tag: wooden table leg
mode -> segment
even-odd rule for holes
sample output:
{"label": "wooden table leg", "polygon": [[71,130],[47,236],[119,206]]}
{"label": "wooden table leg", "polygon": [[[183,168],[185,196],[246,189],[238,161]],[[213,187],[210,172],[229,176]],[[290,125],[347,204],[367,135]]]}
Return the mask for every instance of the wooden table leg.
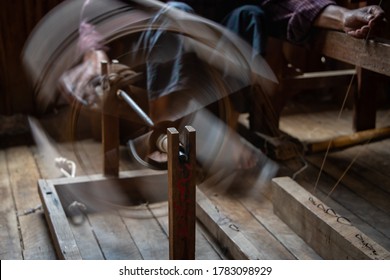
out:
{"label": "wooden table leg", "polygon": [[353,127],[355,131],[360,131],[375,128],[376,122],[376,93],[378,89],[378,82],[376,78],[378,75],[372,71],[360,68],[358,70],[358,89],[355,98],[354,118],[353,123]]}
{"label": "wooden table leg", "polygon": [[188,159],[184,161],[179,159],[179,132],[174,128],[168,128],[167,132],[168,138],[168,190],[169,200],[169,249],[170,259],[177,260],[191,260],[195,259],[195,212],[196,158],[195,131],[191,126],[186,126],[184,136],[184,149]]}

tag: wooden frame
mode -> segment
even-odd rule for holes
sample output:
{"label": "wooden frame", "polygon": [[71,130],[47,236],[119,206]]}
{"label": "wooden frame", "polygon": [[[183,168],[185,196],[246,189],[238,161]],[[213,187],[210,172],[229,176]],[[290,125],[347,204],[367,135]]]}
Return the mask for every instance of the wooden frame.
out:
{"label": "wooden frame", "polygon": [[[88,191],[84,192],[86,188],[98,188],[103,191],[102,196],[108,191],[107,186],[111,184],[121,188],[129,186],[125,191],[138,191],[130,189],[141,180],[146,179],[148,182],[147,188],[159,188],[166,178],[166,172],[162,172],[149,170],[138,170],[136,171],[121,172],[118,178],[108,178],[102,175],[95,175],[72,178],[48,179],[49,180],[42,179],[38,181],[38,191],[43,205],[44,211],[50,230],[58,258],[67,260],[82,259],[82,253],[79,249],[79,244],[76,243],[76,239],[72,232],[67,215],[64,209],[68,207],[63,205],[64,201],[60,194],[64,193],[64,189],[70,190],[77,189],[85,196],[78,197],[78,201],[84,204],[88,210],[93,212],[98,211],[104,212],[109,209],[102,205],[97,205],[96,200],[89,198]],[[156,182],[160,183],[158,186]]]}

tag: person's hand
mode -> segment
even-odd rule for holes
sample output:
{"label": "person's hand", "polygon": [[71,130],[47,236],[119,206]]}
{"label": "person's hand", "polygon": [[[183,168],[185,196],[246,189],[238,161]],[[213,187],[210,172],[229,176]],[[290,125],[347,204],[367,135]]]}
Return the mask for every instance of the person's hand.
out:
{"label": "person's hand", "polygon": [[370,35],[375,35],[379,30],[385,21],[385,14],[383,10],[378,6],[374,5],[372,6],[362,7],[362,8],[351,10],[346,11],[344,15],[344,22],[343,20],[344,27],[344,31],[348,34],[356,38],[363,39]]}
{"label": "person's hand", "polygon": [[84,105],[90,106],[100,102],[96,90],[97,87],[101,86],[102,80],[101,65],[101,61],[108,61],[107,55],[102,51],[89,51],[84,54],[82,63],[66,72],[60,77],[60,89],[65,96],[69,101],[76,100]]}

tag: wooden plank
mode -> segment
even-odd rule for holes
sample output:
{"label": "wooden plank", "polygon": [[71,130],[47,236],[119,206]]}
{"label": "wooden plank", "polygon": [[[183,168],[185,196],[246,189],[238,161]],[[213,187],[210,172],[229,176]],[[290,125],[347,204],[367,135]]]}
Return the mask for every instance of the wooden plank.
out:
{"label": "wooden plank", "polygon": [[240,202],[256,219],[266,229],[297,259],[322,259],[314,250],[277,216],[273,211],[271,183],[269,182],[264,182],[258,179],[257,174],[243,171],[241,177],[240,184],[250,186],[247,189],[243,188],[234,191],[234,195]]}
{"label": "wooden plank", "polygon": [[[102,252],[94,234],[93,230],[87,218],[82,221],[77,223],[73,223],[70,217],[68,220],[69,224],[83,260],[99,260],[104,259]],[[67,159],[75,162],[76,166],[76,176],[82,177],[87,174],[90,174],[94,171],[88,170],[83,170],[86,166],[80,164],[76,156],[71,143],[64,143],[57,145],[58,150],[61,155]],[[68,195],[69,191],[63,191],[60,195]],[[60,180],[67,180],[67,178],[61,178]],[[96,147],[91,144],[94,149]]]}
{"label": "wooden plank", "polygon": [[104,260],[104,256],[94,234],[93,228],[89,222],[89,220],[85,218],[82,222],[72,223],[69,217],[68,221],[74,237],[74,239],[77,245],[82,259],[85,260]]}
{"label": "wooden plank", "polygon": [[[340,178],[342,183],[363,198],[380,209],[385,213],[390,214],[390,205],[388,202],[390,198],[390,194],[386,192],[379,188],[368,188],[369,184],[365,179],[360,177],[358,173],[352,174],[353,173],[350,168],[345,175],[345,171],[352,161],[346,160],[343,161],[339,158],[335,159],[330,156],[328,156],[325,163],[323,171],[331,176],[337,180]],[[309,162],[320,168],[323,162],[323,156],[312,156],[307,158]]]}
{"label": "wooden plank", "polygon": [[[200,260],[216,260],[225,259],[226,257],[215,240],[213,239],[201,223],[198,220],[196,224],[196,228],[195,255],[195,259]],[[168,238],[169,225],[168,224],[168,206],[166,203],[166,207],[160,207],[150,206],[149,209],[157,220],[162,229]]]}
{"label": "wooden plank", "polygon": [[227,223],[221,219],[221,213],[216,207],[201,190],[197,189],[197,217],[214,237],[217,239],[221,246],[225,247],[229,255],[231,255],[233,259],[250,259],[254,260],[261,259],[267,259],[267,256],[257,250],[257,248],[244,236],[242,232],[236,230]]}
{"label": "wooden plank", "polygon": [[248,197],[249,198],[241,200],[244,207],[246,207],[256,218],[276,239],[280,241],[283,246],[298,260],[311,260],[322,259],[312,248],[289,227],[277,216],[273,213],[273,209],[271,201],[256,201]]}
{"label": "wooden plank", "polygon": [[[235,178],[231,185],[232,187],[227,191],[228,195],[239,201],[242,206],[255,218],[257,222],[261,225],[272,235],[277,239],[286,250],[290,252],[293,257],[297,259],[321,259],[321,257],[308,245],[278,217],[273,213],[271,182],[262,180],[258,173],[253,170],[241,170],[236,172]],[[226,196],[227,194],[219,194],[218,195]]]}
{"label": "wooden plank", "polygon": [[55,259],[56,257],[54,248],[50,238],[50,234],[45,221],[42,211],[37,211],[30,214],[24,215],[24,212],[32,209],[36,209],[41,203],[36,186],[40,175],[33,157],[28,147],[21,146],[6,150],[6,155],[10,179],[10,184],[13,192],[17,211],[19,215],[19,221],[23,250],[23,255],[24,259]]}
{"label": "wooden plank", "polygon": [[390,259],[390,253],[352,225],[347,219],[330,210],[328,206],[313,196],[289,177],[273,178],[273,186],[274,208],[275,213],[292,228],[325,259]]}
{"label": "wooden plank", "polygon": [[[162,229],[153,213],[150,211],[150,207],[163,207],[167,208],[167,203],[162,203],[164,204],[144,205],[136,206],[128,209],[120,211],[121,216],[127,227],[127,228],[131,235],[141,254],[143,259],[150,260],[165,260],[169,259],[169,241],[167,235]],[[167,219],[167,211],[164,218]]]}
{"label": "wooden plank", "polygon": [[[76,170],[77,174],[80,175],[85,174],[77,160],[71,147],[71,143],[53,144],[53,147],[49,147],[50,143],[48,141],[45,146],[41,148],[31,147],[38,165],[41,174],[43,178],[56,178],[62,175],[58,168],[54,166],[54,156],[60,156],[69,160],[73,160],[78,168]],[[81,222],[73,223],[71,216],[69,219],[62,215],[63,223],[67,223],[70,228],[82,259],[87,260],[99,260],[104,258],[97,242],[92,229],[87,219]],[[60,194],[63,196],[68,196],[68,192],[65,191]],[[48,153],[46,149],[55,150],[55,153]],[[48,224],[53,223],[47,217]],[[68,180],[60,178],[63,180]],[[57,238],[56,236],[53,240]]]}
{"label": "wooden plank", "polygon": [[328,156],[333,160],[344,164],[350,162],[355,159],[349,173],[353,176],[360,177],[365,181],[369,182],[370,188],[367,187],[367,191],[371,191],[371,188],[377,188],[389,194],[390,194],[390,178],[388,175],[388,161],[389,155],[386,144],[390,144],[390,139],[385,141],[371,143],[332,153]]}
{"label": "wooden plank", "polygon": [[371,40],[364,40],[356,39],[342,32],[325,30],[318,30],[313,48],[323,54],[332,58],[378,73],[385,75],[390,76],[390,61],[382,58],[390,56],[390,45],[389,41],[382,42]]}
{"label": "wooden plank", "polygon": [[94,140],[89,139],[84,141],[78,141],[76,147],[79,157],[79,161],[81,165],[85,170],[86,174],[101,174],[105,172],[103,172],[104,166],[104,156],[102,152],[103,147],[101,142],[94,141]]}
{"label": "wooden plank", "polygon": [[[66,249],[73,248],[76,243],[79,251],[79,257],[86,259],[141,259],[140,249],[135,243],[131,234],[134,229],[129,226],[131,223],[124,218],[116,211],[100,212],[93,212],[89,206],[94,207],[93,201],[85,202],[81,196],[80,198],[81,203],[86,203],[87,206],[86,219],[82,225],[72,225],[71,218],[67,219],[63,210],[61,215],[48,215],[49,224],[53,234],[53,238],[57,243],[57,247],[62,257],[69,258],[70,252],[65,255],[62,252]],[[74,193],[71,187],[79,189],[81,188],[101,188],[103,183],[107,186],[114,184],[118,179],[113,178],[109,179],[99,173],[98,175],[81,176],[74,178],[59,178],[46,180],[50,186],[53,186],[50,192],[57,194],[60,189],[62,194],[66,188],[70,193]],[[145,171],[122,172],[120,178],[126,181],[133,178],[143,177],[142,175],[159,178],[162,175],[166,176],[166,172],[158,172],[151,170],[144,170]],[[137,231],[138,237],[145,236],[145,231],[152,231],[151,224],[142,219],[137,221],[139,225],[132,224],[138,229],[143,226],[143,231]],[[161,233],[161,229],[155,221],[154,229],[158,229]],[[45,198],[45,205],[50,205],[51,201]],[[60,200],[58,197],[55,207],[63,207],[63,205],[57,205]],[[112,205],[111,210],[117,207],[117,205]],[[51,206],[52,212],[58,211]],[[86,234],[83,237],[77,236],[79,234]],[[163,239],[167,237],[162,233]],[[156,242],[160,246],[161,242]],[[52,193],[49,198],[52,199]],[[99,189],[95,190],[99,193]],[[141,248],[145,250],[148,248]]]}
{"label": "wooden plank", "polygon": [[198,221],[196,227],[196,260],[224,260],[229,258],[223,248],[221,248],[215,238],[213,238],[203,224]]}
{"label": "wooden plank", "polygon": [[[389,193],[390,193],[390,177],[388,176],[389,164],[388,160],[390,156],[388,152],[390,147],[390,141],[388,138],[387,140],[369,144],[363,148],[367,150],[363,157],[358,158],[357,163],[358,168],[359,166],[359,172],[362,171],[365,173],[372,174],[372,176],[369,175],[365,176],[367,178],[376,185],[380,188]],[[355,152],[353,149],[348,149],[342,153],[348,153],[347,156]]]}
{"label": "wooden plank", "polygon": [[[319,104],[310,103],[305,106],[301,106],[298,104],[294,104],[294,106],[298,112],[295,112],[282,116],[280,124],[280,129],[286,133],[298,139],[302,142],[309,142],[327,140],[330,138],[342,135],[347,135],[353,132],[351,125],[352,121],[352,115],[350,111],[344,111],[340,116],[340,108],[325,106],[323,107]],[[315,110],[314,113],[310,108]],[[309,110],[307,106],[310,106]]]}
{"label": "wooden plank", "polygon": [[38,180],[39,192],[43,205],[47,221],[49,225],[51,233],[55,246],[57,254],[60,259],[69,260],[81,260],[82,258],[79,250],[70,227],[61,203],[55,188],[51,183],[45,180]]}
{"label": "wooden plank", "polygon": [[5,260],[17,260],[22,259],[22,251],[19,234],[18,227],[18,223],[16,211],[12,196],[12,190],[10,186],[10,179],[8,174],[7,165],[5,154],[4,150],[0,150],[0,219],[0,259]]}
{"label": "wooden plank", "polygon": [[140,252],[127,228],[117,211],[110,212],[92,213],[88,215],[88,218],[98,241],[104,256],[108,260],[137,260],[142,259]]}
{"label": "wooden plank", "polygon": [[[198,217],[215,238],[230,252],[232,250],[241,250],[242,247],[247,249],[246,254],[238,254],[239,258],[243,258],[258,259],[294,259],[293,255],[264,227],[256,219],[237,199],[226,193],[226,190],[218,190],[210,185],[201,185],[200,187],[207,199],[202,211],[198,205],[197,213]],[[226,247],[226,244],[230,244],[237,241],[237,246]],[[204,218],[199,218],[201,214]],[[198,198],[198,204],[200,203]]]}
{"label": "wooden plank", "polygon": [[339,87],[343,85],[348,85],[356,74],[356,69],[349,69],[347,70],[337,70],[329,71],[313,72],[309,72],[299,75],[288,77],[284,77],[281,86],[281,91],[295,91],[310,90],[321,89],[326,88]]}
{"label": "wooden plank", "polygon": [[314,190],[314,186],[318,176],[318,169],[310,165],[309,165],[306,170],[295,178],[296,181],[309,192],[313,193],[314,192],[317,198],[326,203],[339,214],[348,217],[351,222],[360,230],[388,250],[390,250],[390,220],[388,215],[353,192],[351,190],[341,183],[333,192],[331,196],[328,196],[337,180],[326,174],[322,174],[318,184]]}

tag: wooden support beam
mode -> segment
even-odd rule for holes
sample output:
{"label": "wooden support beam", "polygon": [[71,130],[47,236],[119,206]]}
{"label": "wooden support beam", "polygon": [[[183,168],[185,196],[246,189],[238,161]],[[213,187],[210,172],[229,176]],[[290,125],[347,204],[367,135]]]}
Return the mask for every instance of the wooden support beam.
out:
{"label": "wooden support beam", "polygon": [[321,256],[325,259],[367,259],[390,260],[390,253],[351,224],[347,218],[339,215],[332,209],[308,192],[292,179],[288,177],[273,178],[273,192],[274,212],[302,238]]}
{"label": "wooden support beam", "polygon": [[355,100],[354,105],[355,106],[354,110],[353,127],[355,131],[361,131],[375,128],[376,124],[377,94],[379,87],[380,82],[379,79],[379,74],[363,68],[358,67],[358,89],[354,97]]}
{"label": "wooden support beam", "polygon": [[184,137],[185,137],[184,143],[185,153],[187,157],[186,161],[181,160],[179,156],[180,145],[179,136],[179,132],[174,128],[167,128],[168,142],[168,179],[169,223],[169,245],[170,259],[178,260],[191,259],[195,259],[195,201],[196,167],[195,130],[187,125]]}
{"label": "wooden support beam", "polygon": [[283,81],[281,90],[290,91],[297,91],[319,89],[337,87],[341,85],[348,85],[356,74],[356,69],[348,69],[346,70],[339,70],[316,72],[310,72],[299,75],[284,78]]}
{"label": "wooden support beam", "polygon": [[[116,94],[110,86],[109,92],[105,92],[102,111],[102,134],[103,156],[103,174],[107,176],[118,176],[119,170],[119,119],[115,109],[117,106]],[[102,75],[108,75],[109,71],[108,66],[108,62],[104,61],[101,64],[102,70]]]}
{"label": "wooden support beam", "polygon": [[373,40],[364,40],[356,39],[342,32],[325,30],[318,30],[317,34],[314,41],[313,48],[317,51],[324,55],[332,58],[338,60],[378,73],[388,76],[390,76],[390,61],[383,58],[390,57],[390,41],[385,41],[381,42]]}

